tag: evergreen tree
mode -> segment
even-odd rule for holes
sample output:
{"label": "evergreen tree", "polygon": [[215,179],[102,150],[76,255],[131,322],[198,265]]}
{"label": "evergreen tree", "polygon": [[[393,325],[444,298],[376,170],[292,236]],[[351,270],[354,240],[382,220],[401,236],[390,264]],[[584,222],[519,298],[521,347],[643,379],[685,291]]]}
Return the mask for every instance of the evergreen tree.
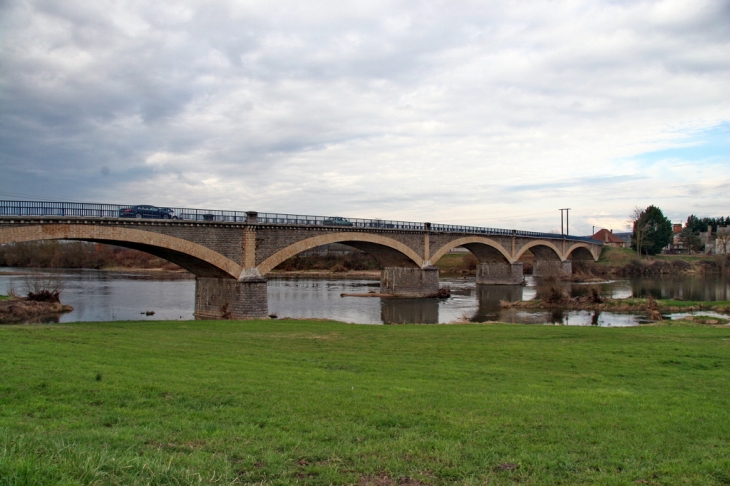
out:
{"label": "evergreen tree", "polygon": [[655,255],[659,253],[670,243],[672,235],[672,224],[658,207],[652,205],[643,210],[634,211],[635,216],[633,220],[633,228],[632,247],[638,252],[642,254]]}
{"label": "evergreen tree", "polygon": [[694,215],[690,215],[687,220],[686,227],[689,227],[693,233],[699,234],[701,232],[707,232],[708,227],[712,227],[713,233],[717,231],[718,227],[730,225],[730,217],[707,217],[699,218]]}

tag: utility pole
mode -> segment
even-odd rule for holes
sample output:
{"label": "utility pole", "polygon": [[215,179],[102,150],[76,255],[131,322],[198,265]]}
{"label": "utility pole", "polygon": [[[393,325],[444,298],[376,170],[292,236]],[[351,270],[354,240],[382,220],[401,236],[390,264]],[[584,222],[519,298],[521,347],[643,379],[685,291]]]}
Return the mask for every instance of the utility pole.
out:
{"label": "utility pole", "polygon": [[[569,233],[569,210],[572,208],[562,208],[560,209],[559,209],[561,213],[561,234],[564,235],[568,235]],[[566,224],[565,226],[565,230],[564,232],[563,225],[563,211],[565,211],[565,220]]]}

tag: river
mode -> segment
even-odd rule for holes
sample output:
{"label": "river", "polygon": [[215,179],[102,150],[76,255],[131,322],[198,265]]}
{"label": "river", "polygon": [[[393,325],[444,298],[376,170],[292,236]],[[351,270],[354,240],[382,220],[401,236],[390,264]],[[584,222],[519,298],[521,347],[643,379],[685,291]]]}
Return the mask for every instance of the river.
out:
{"label": "river", "polygon": [[[453,297],[446,299],[424,299],[344,297],[340,294],[365,293],[378,290],[378,281],[351,279],[268,279],[269,311],[279,318],[326,319],[365,324],[484,322],[491,321],[532,324],[551,323],[569,325],[632,326],[646,322],[644,315],[586,311],[529,311],[521,309],[502,309],[499,301],[532,300],[540,290],[541,282],[528,276],[526,286],[498,286],[476,285],[474,278],[441,278],[441,285],[451,287]],[[61,284],[61,301],[74,307],[74,311],[55,318],[51,322],[138,320],[189,320],[193,318],[195,282],[188,275],[157,272],[135,272],[91,270],[0,268],[0,293],[16,292],[22,296],[28,285],[39,279],[51,279]],[[653,296],[657,298],[677,298],[685,300],[730,300],[730,280],[725,276],[677,276],[661,278],[621,279],[599,284],[563,284],[573,296],[589,292],[591,287],[598,287],[603,295],[616,298]]]}

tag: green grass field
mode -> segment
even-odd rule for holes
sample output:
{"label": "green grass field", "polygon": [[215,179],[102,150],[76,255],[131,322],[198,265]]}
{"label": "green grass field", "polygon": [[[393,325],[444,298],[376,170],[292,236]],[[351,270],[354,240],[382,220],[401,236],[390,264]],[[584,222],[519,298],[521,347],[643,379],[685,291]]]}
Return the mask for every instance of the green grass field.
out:
{"label": "green grass field", "polygon": [[189,321],[0,326],[0,485],[49,484],[323,484],[383,485],[498,484],[730,484],[730,328],[663,326],[612,328],[512,325],[437,325],[371,326],[311,321]]}
{"label": "green grass field", "polygon": [[469,271],[469,266],[466,261],[475,257],[470,253],[447,253],[440,258],[435,264],[439,269],[440,273],[447,274],[460,274],[464,271]]}

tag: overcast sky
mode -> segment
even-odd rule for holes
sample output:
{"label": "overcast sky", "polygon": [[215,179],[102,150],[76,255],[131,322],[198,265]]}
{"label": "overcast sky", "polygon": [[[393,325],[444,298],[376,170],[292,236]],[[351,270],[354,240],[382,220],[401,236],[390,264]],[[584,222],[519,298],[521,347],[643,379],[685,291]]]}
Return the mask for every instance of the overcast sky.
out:
{"label": "overcast sky", "polygon": [[674,223],[689,216],[730,216],[730,1],[619,1],[378,1],[355,2],[202,0],[198,1],[0,0],[0,198],[145,204],[439,222],[544,231],[560,229],[560,208],[570,207],[571,234],[590,234],[593,226],[623,230],[632,208],[657,204]]}

